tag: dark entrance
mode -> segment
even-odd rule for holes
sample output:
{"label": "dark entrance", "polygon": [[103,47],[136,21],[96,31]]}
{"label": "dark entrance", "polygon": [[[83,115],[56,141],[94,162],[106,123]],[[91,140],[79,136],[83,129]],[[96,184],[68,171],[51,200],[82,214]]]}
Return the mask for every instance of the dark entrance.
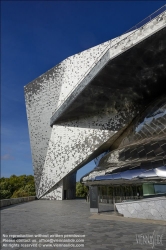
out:
{"label": "dark entrance", "polygon": [[67,190],[64,190],[64,200],[67,199]]}

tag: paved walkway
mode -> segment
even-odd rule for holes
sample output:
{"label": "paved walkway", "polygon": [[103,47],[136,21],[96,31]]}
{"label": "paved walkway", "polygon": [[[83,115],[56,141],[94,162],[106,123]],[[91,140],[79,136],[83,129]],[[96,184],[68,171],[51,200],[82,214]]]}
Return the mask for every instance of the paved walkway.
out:
{"label": "paved walkway", "polygon": [[[144,249],[166,249],[166,222],[134,219],[128,219],[123,217],[117,216],[113,213],[109,213],[107,212],[99,214],[90,214],[89,209],[89,204],[82,200],[49,201],[43,200],[34,201],[8,207],[1,209],[1,217],[2,249],[4,250],[17,249],[33,250],[40,249],[54,250],[71,249],[95,249],[125,250]],[[67,244],[62,247],[57,244]],[[36,244],[40,242],[40,247]],[[77,239],[77,242],[71,242]]]}

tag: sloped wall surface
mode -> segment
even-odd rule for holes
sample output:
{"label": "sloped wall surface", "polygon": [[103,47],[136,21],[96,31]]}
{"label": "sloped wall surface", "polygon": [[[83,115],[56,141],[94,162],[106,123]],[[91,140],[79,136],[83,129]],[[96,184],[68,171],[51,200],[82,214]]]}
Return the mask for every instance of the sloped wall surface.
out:
{"label": "sloped wall surface", "polygon": [[157,198],[151,198],[145,199],[138,201],[127,202],[121,203],[116,203],[116,207],[119,213],[123,214],[125,216],[123,217],[136,218],[147,219],[158,220],[162,220],[166,221],[166,215],[165,211],[166,205],[166,197],[159,197]]}
{"label": "sloped wall surface", "polygon": [[[110,60],[147,37],[161,29],[166,23],[164,14],[144,26],[144,29],[134,31],[111,40],[89,49],[66,59],[24,87],[29,131],[34,172],[37,197],[63,199],[63,178],[78,168],[81,164],[89,159],[92,154],[98,150],[108,139],[113,138],[116,133],[125,127],[137,115],[138,111],[132,104],[125,106],[123,110],[110,110],[106,113],[102,113],[102,110],[93,116],[87,116],[77,119],[64,121],[59,123],[53,122],[52,127],[50,125],[50,120],[53,115],[59,112],[59,106],[71,104],[65,100],[73,94],[71,93],[77,93],[73,95],[75,99],[80,92],[99,72],[106,64]],[[78,87],[83,80],[84,84],[83,88]]]}

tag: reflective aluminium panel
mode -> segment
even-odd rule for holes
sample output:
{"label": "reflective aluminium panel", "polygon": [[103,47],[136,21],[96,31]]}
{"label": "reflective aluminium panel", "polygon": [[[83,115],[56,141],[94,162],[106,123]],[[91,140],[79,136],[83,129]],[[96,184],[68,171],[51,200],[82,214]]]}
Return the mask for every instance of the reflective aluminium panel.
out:
{"label": "reflective aluminium panel", "polygon": [[[141,179],[145,179],[147,180],[153,177],[160,179],[161,178],[166,180],[166,96],[161,96],[159,99],[150,104],[146,110],[136,117],[130,127],[126,130],[125,135],[121,135],[122,139],[116,149],[106,153],[100,160],[97,164],[97,166],[94,170],[95,174],[93,177],[97,180],[131,180],[135,178],[138,180]],[[86,175],[86,181],[91,179],[90,175],[94,172],[92,171],[88,178],[88,175]],[[106,171],[104,176],[102,171]],[[84,181],[84,177],[82,180]]]}

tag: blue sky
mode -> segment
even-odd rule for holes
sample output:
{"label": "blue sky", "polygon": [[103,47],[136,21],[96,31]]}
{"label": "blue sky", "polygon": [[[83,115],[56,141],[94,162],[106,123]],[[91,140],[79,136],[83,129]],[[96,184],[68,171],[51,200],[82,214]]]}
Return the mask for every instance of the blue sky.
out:
{"label": "blue sky", "polygon": [[[120,35],[145,18],[165,4],[165,1],[96,1],[6,1],[2,1],[1,4],[1,176],[8,177],[13,174],[19,175],[24,174],[33,174],[28,129],[25,106],[23,87],[31,81],[57,64],[67,57],[99,44]],[[95,166],[93,162],[78,171],[77,178],[78,179]]]}

